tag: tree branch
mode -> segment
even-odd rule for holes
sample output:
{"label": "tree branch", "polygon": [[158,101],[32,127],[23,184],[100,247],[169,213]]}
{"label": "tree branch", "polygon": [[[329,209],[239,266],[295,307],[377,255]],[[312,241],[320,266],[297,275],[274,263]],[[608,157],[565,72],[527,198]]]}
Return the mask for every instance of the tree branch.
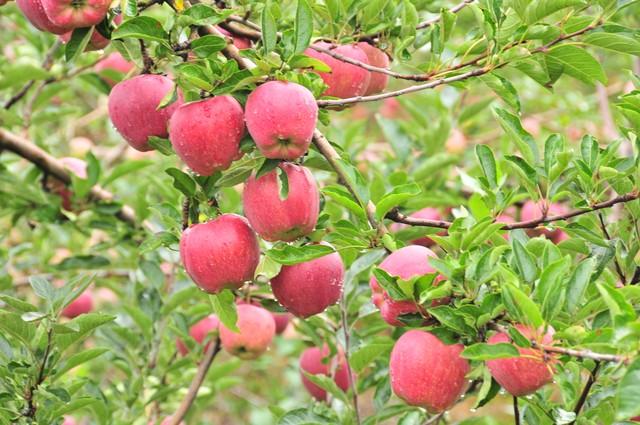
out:
{"label": "tree branch", "polygon": [[192,381],[185,397],[176,411],[171,417],[168,425],[179,425],[186,415],[193,403],[210,367],[221,348],[221,343],[218,335],[214,343],[210,343],[207,348],[203,358]]}
{"label": "tree branch", "polygon": [[591,388],[596,380],[597,374],[601,365],[600,361],[596,361],[594,368],[590,373],[589,377],[586,384],[574,409],[574,413],[576,414],[576,419],[569,425],[575,424],[578,416],[582,408],[585,403]]}
{"label": "tree branch", "polygon": [[518,398],[517,396],[513,396],[513,403],[514,421],[515,425],[520,425],[520,416],[518,402]]}
{"label": "tree branch", "polygon": [[[423,29],[435,24],[441,20],[442,14],[438,16],[424,21],[420,23],[416,26],[416,29]],[[449,12],[454,14],[465,8],[468,4],[473,3],[474,0],[464,0],[459,4],[449,9]]]}

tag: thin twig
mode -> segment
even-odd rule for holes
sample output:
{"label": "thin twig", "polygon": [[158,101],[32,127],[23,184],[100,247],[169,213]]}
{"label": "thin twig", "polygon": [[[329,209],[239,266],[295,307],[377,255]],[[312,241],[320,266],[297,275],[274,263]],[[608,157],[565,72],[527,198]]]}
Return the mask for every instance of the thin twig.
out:
{"label": "thin twig", "polygon": [[210,367],[221,348],[220,338],[217,337],[214,343],[208,346],[203,358],[191,383],[187,393],[175,413],[172,415],[168,425],[179,425],[184,418],[193,403]]}
{"label": "thin twig", "polygon": [[[616,271],[620,280],[623,285],[626,285],[626,277],[618,261],[617,257],[614,256],[614,263]],[[610,235],[608,231],[603,217],[599,211],[598,217],[601,229],[605,237],[608,241],[612,240]]]}
{"label": "thin twig", "polygon": [[45,380],[45,371],[48,359],[52,348],[53,336],[53,327],[49,327],[47,334],[47,344],[43,355],[43,359],[38,371],[38,375],[36,380],[26,392],[25,396],[28,406],[27,410],[24,414],[25,417],[35,418],[37,408],[34,401],[34,397],[35,393],[39,387]]}
{"label": "thin twig", "polygon": [[520,425],[520,416],[518,404],[518,398],[517,396],[513,396],[513,405],[514,417],[514,421],[515,425]]}
{"label": "thin twig", "polygon": [[154,66],[154,62],[149,55],[148,51],[145,44],[144,40],[140,39],[139,41],[141,54],[143,62],[143,67],[142,74],[146,74],[150,73]]}
{"label": "thin twig", "polygon": [[586,384],[574,409],[574,413],[576,414],[576,419],[569,425],[575,424],[575,423],[580,412],[588,397],[591,388],[595,382],[597,377],[598,372],[601,364],[598,360],[597,362],[596,360],[594,368],[590,373],[589,377]]}
{"label": "thin twig", "polygon": [[189,226],[189,221],[190,203],[190,199],[189,197],[185,197],[185,198],[182,205],[182,230],[186,230]]}

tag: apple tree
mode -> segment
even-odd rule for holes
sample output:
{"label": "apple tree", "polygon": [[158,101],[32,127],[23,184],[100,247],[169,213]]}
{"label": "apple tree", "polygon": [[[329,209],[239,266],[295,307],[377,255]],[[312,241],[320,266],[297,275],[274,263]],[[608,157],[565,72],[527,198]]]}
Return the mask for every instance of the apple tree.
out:
{"label": "apple tree", "polygon": [[414,0],[120,0],[0,0],[0,259],[0,424],[352,424],[622,424],[640,421],[640,173],[640,3],[630,0],[465,0],[461,2]]}

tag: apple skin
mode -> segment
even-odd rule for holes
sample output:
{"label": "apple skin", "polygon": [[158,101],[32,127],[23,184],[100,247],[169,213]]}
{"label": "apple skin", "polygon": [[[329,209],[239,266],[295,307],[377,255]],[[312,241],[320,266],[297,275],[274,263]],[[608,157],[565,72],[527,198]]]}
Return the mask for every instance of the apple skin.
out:
{"label": "apple skin", "polygon": [[322,312],[328,307],[336,303],[340,297],[342,291],[345,269],[340,255],[336,252],[309,261],[288,266],[283,266],[279,274],[271,280],[272,291],[278,302],[294,315],[301,318],[306,318]]}
{"label": "apple skin", "polygon": [[[429,257],[437,258],[436,254],[428,248],[418,245],[409,245],[398,250],[392,253],[382,261],[378,267],[385,271],[392,276],[396,276],[402,279],[409,279],[413,277],[433,273],[437,271],[427,262]],[[378,302],[382,317],[389,324],[393,326],[406,326],[398,318],[399,315],[415,313],[420,313],[425,315],[426,313],[418,304],[411,300],[392,300],[380,285],[373,274],[369,282],[373,298],[377,294],[382,294],[382,301],[371,298],[374,303]],[[441,304],[444,300],[434,300],[432,303],[433,306]],[[438,275],[434,284],[443,279]]]}
{"label": "apple skin", "polygon": [[41,0],[45,11],[51,22],[58,26],[69,29],[89,27],[99,24],[105,17],[109,9],[111,2],[110,0]]}
{"label": "apple skin", "polygon": [[252,46],[251,40],[247,38],[231,34],[230,32],[219,26],[216,26],[216,29],[221,33],[227,37],[231,38],[234,46],[240,50],[250,49]]}
{"label": "apple skin", "polygon": [[[389,69],[389,58],[385,52],[366,42],[359,42],[357,45],[360,49],[364,51],[368,59],[370,65],[380,68]],[[386,87],[388,82],[389,76],[386,74],[378,72],[370,72],[370,82],[364,95],[370,95],[382,92]]]}
{"label": "apple skin", "polygon": [[[435,208],[427,207],[410,214],[409,217],[413,218],[433,220],[442,220],[443,218],[439,211]],[[411,244],[424,246],[425,247],[432,247],[435,243],[431,238],[427,237],[423,237],[411,241]],[[390,226],[392,231],[398,231],[408,226],[406,224],[398,223],[394,223]],[[446,230],[444,230],[440,232],[437,234],[442,236],[446,235]]]}
{"label": "apple skin", "polygon": [[[118,52],[112,52],[104,59],[97,63],[94,69],[97,73],[101,73],[106,70],[116,71],[123,74],[127,74],[136,67],[134,64],[128,61]],[[105,81],[112,87],[118,82],[110,78],[104,77]]]}
{"label": "apple skin", "polygon": [[290,322],[291,318],[291,313],[275,313],[271,312],[272,316],[274,320],[276,327],[276,334],[281,335],[287,328]]}
{"label": "apple skin", "polygon": [[457,401],[464,391],[466,381],[465,376],[470,371],[469,363],[459,355],[465,347],[461,344],[446,345],[431,333],[418,330],[410,330],[401,336],[395,344],[391,353],[389,368],[392,389],[394,393],[408,404],[425,408],[432,413],[439,413],[448,409]]}
{"label": "apple skin", "polygon": [[200,288],[206,292],[215,294],[226,288],[239,289],[247,281],[252,280],[259,262],[260,250],[257,237],[245,218],[234,214],[223,214],[215,219],[202,224],[195,224],[184,231],[180,241],[180,256],[187,273]]}
{"label": "apple skin", "polygon": [[[329,73],[319,72],[318,73],[328,87],[323,95],[341,98],[346,98],[364,95],[366,93],[370,80],[370,72],[362,68],[339,60],[327,54],[309,48],[305,50],[304,54],[322,61],[333,70]],[[366,53],[360,48],[355,45],[342,45],[335,48],[334,52],[368,64],[368,59]],[[331,44],[324,42],[318,42],[313,45],[327,49],[331,48]]]}
{"label": "apple skin", "polygon": [[69,29],[55,24],[49,18],[46,13],[41,0],[16,0],[16,4],[30,23],[40,31],[49,32],[55,34],[65,34]]}
{"label": "apple skin", "polygon": [[167,125],[170,118],[182,103],[180,94],[177,101],[162,109],[158,110],[158,106],[165,96],[175,88],[172,80],[164,76],[158,75],[144,74],[120,82],[113,87],[109,96],[108,104],[109,116],[116,129],[133,148],[142,152],[149,151],[153,149],[148,142],[148,136],[155,136],[164,138],[168,137]]}
{"label": "apple skin", "polygon": [[[89,42],[85,50],[86,51],[101,50],[108,46],[110,42],[110,40],[101,35],[97,30],[94,30],[92,34]],[[72,35],[72,30],[63,34],[59,35],[60,40],[65,44],[68,43]]]}
{"label": "apple skin", "polygon": [[293,160],[298,158],[305,154],[310,144],[317,123],[318,107],[312,93],[303,86],[292,82],[276,81],[271,81],[257,87],[248,97],[245,108],[245,119],[248,130],[261,153],[267,158]]}
{"label": "apple skin", "polygon": [[[538,350],[520,347],[516,347],[520,353],[521,357],[498,359],[487,361],[486,363],[494,379],[508,392],[517,397],[528,395],[533,393],[546,384],[553,381],[552,364],[545,362],[543,353]],[[551,330],[543,336],[530,328],[523,325],[516,325],[516,327],[525,337],[534,339],[543,344],[550,345],[553,341],[553,331]],[[490,337],[487,342],[491,344],[504,343],[511,343],[510,337],[505,333],[497,333]]]}
{"label": "apple skin", "polygon": [[88,313],[92,311],[94,307],[93,296],[87,289],[61,311],[62,316],[72,319],[80,315]]}
{"label": "apple skin", "polygon": [[244,134],[244,117],[241,105],[232,96],[218,96],[204,100],[187,103],[179,107],[171,118],[169,126],[169,137],[173,147],[177,154],[187,166],[200,175],[209,176],[215,172],[227,169],[233,161],[241,157],[240,142]]}
{"label": "apple skin", "polygon": [[62,425],[77,425],[77,423],[73,417],[69,416],[64,416],[64,421],[63,419]]}
{"label": "apple skin", "polygon": [[[516,222],[515,220],[510,214],[502,213],[496,217],[495,221],[498,222],[507,224],[511,224]],[[503,239],[509,240],[509,233],[507,230],[503,235]]]}
{"label": "apple skin", "polygon": [[321,349],[317,347],[311,347],[304,350],[300,358],[299,365],[302,382],[304,386],[313,398],[319,401],[324,401],[328,398],[325,390],[310,381],[303,372],[314,375],[320,375],[331,376],[331,371],[335,366],[334,381],[337,386],[345,392],[348,391],[350,383],[349,374],[344,355],[340,349],[336,357],[329,359],[330,351],[328,346],[324,345]]}
{"label": "apple skin", "polygon": [[220,336],[222,347],[229,353],[243,359],[254,359],[258,357],[266,351],[275,335],[276,329],[275,322],[270,312],[263,308],[248,304],[237,305],[238,320],[237,325],[239,333],[234,332],[220,323]]}
{"label": "apple skin", "polygon": [[[85,161],[78,158],[70,157],[62,157],[60,160],[70,172],[83,179],[87,179],[87,165]],[[58,193],[62,200],[62,207],[68,211],[73,211],[73,202],[72,204],[73,192],[68,187],[62,184],[59,189],[55,189],[56,193]]]}
{"label": "apple skin", "polygon": [[256,232],[264,239],[270,241],[284,241],[289,242],[313,232],[318,219],[320,200],[319,194],[314,177],[307,168],[290,163],[282,163],[278,166],[287,176],[289,188],[287,199],[281,200],[279,192],[277,170],[273,170],[257,179],[252,175],[245,184],[243,195],[243,209],[245,215]]}
{"label": "apple skin", "polygon": [[[542,217],[541,204],[528,199],[523,205],[521,211],[521,221],[529,221]],[[536,236],[543,235],[556,244],[568,238],[567,234],[563,231],[561,229],[549,230],[545,228],[533,229],[528,233],[532,236]],[[552,216],[565,214],[569,212],[569,211],[563,204],[552,203],[548,205],[547,216]]]}
{"label": "apple skin", "polygon": [[[217,333],[220,321],[217,316],[212,314],[203,318],[192,326],[189,331],[189,335],[199,344],[201,344],[209,334]],[[180,354],[184,356],[188,354],[189,350],[182,340],[178,339],[175,343]],[[208,345],[204,349],[206,352]]]}

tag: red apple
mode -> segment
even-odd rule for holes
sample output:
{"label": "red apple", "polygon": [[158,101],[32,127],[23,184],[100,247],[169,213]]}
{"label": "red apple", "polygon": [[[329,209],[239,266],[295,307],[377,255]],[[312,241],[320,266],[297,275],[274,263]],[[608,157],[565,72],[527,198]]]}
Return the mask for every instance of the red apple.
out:
{"label": "red apple", "polygon": [[[518,397],[533,393],[546,384],[553,380],[553,369],[551,360],[545,359],[545,355],[539,350],[517,347],[521,357],[490,360],[486,362],[493,377],[507,392]],[[526,337],[547,345],[553,342],[553,329],[544,335],[524,325],[516,325],[517,329]],[[512,339],[505,333],[497,333],[488,339],[488,344],[510,343]]]}
{"label": "red apple", "polygon": [[281,334],[286,330],[289,324],[291,318],[291,314],[289,313],[275,313],[271,312],[272,316],[275,322],[276,328],[276,334],[280,335]]}
{"label": "red apple", "polygon": [[240,142],[244,133],[244,118],[242,108],[236,99],[230,96],[218,96],[211,98],[185,104],[179,107],[171,119],[169,126],[169,137],[176,153],[192,170],[201,175],[207,176],[219,171],[227,169],[233,161],[241,157]]}
{"label": "red apple", "polygon": [[[385,271],[390,275],[405,279],[437,272],[429,263],[428,258],[437,256],[430,249],[417,245],[409,245],[394,252],[384,259],[378,267]],[[427,314],[418,304],[411,300],[405,300],[399,301],[391,299],[384,289],[379,285],[377,279],[372,275],[369,282],[373,297],[376,294],[382,294],[383,297],[379,307],[383,318],[386,322],[393,326],[405,326],[398,318],[399,315],[416,313]],[[441,300],[434,300],[431,305],[437,305],[441,303]],[[439,275],[435,282],[442,280]]]}
{"label": "red apple", "polygon": [[311,347],[304,350],[300,358],[299,364],[302,383],[310,394],[318,401],[325,401],[327,396],[326,391],[313,383],[307,378],[303,372],[313,375],[321,375],[330,376],[332,370],[335,370],[333,377],[334,381],[339,388],[346,392],[349,388],[350,382],[348,370],[343,352],[339,351],[336,357],[330,358],[330,351],[328,346],[324,345],[322,349],[315,347]]}
{"label": "red apple", "polygon": [[[84,51],[100,50],[106,47],[110,42],[110,40],[104,37],[95,29],[92,34],[89,42]],[[70,31],[60,35],[59,37],[64,44],[68,43],[72,35],[72,31]]]}
{"label": "red apple", "polygon": [[77,423],[73,417],[69,416],[64,416],[64,419],[62,425],[77,425]]}
{"label": "red apple", "polygon": [[271,81],[257,87],[248,97],[245,109],[245,117],[247,128],[261,153],[268,158],[294,160],[305,154],[310,144],[317,123],[318,109],[315,99],[310,91],[299,84],[282,81]]}
{"label": "red apple", "polygon": [[[114,71],[119,73],[126,74],[135,68],[134,64],[128,61],[118,52],[112,52],[104,59],[97,63],[95,67],[95,71],[99,73],[103,73],[103,71],[108,71],[106,72]],[[112,86],[118,82],[111,79],[112,78],[105,77],[105,81],[106,81]]]}
{"label": "red apple", "polygon": [[[254,174],[245,184],[243,195],[243,206],[245,215],[256,232],[264,239],[270,241],[280,240],[289,242],[311,233],[317,223],[319,211],[319,194],[314,177],[307,168],[290,163],[284,162],[278,166],[280,170],[273,170],[256,179]],[[283,200],[280,196],[278,172],[285,172],[288,182],[288,196]]]}
{"label": "red apple", "polygon": [[47,15],[51,21],[56,25],[64,28],[71,29],[85,27],[90,27],[98,24],[105,18],[111,4],[111,0],[42,0],[42,4]]}
{"label": "red apple", "polygon": [[382,117],[389,119],[395,119],[397,118],[401,119],[406,118],[406,113],[403,109],[399,101],[394,97],[390,98],[383,99],[382,105],[380,109],[380,113]]}
{"label": "red apple", "polygon": [[254,359],[258,357],[267,350],[275,334],[276,330],[275,322],[271,314],[263,308],[248,304],[237,305],[238,320],[237,325],[239,333],[234,332],[222,324],[220,326],[220,335],[222,347],[229,353],[243,359]]}
{"label": "red apple", "polygon": [[[502,213],[496,217],[495,221],[498,222],[506,224],[511,224],[516,222],[514,218],[510,215],[505,213]],[[509,239],[509,232],[507,231],[503,234],[503,238],[507,240]]]}
{"label": "red apple", "polygon": [[187,273],[200,288],[209,293],[217,293],[226,288],[239,289],[246,282],[252,280],[259,261],[260,249],[256,235],[245,218],[234,214],[224,214],[206,223],[193,225],[183,232],[180,242],[180,253],[182,261]]}
{"label": "red apple", "polygon": [[74,300],[65,307],[61,312],[62,316],[72,319],[80,315],[88,313],[92,311],[94,306],[93,303],[93,297],[90,291],[86,290],[81,294]]}
{"label": "red apple", "polygon": [[277,300],[290,312],[298,317],[305,318],[320,313],[330,306],[336,303],[340,297],[344,278],[344,265],[339,254],[335,252],[309,261],[288,266],[283,266],[279,274],[271,280],[272,291]]}
{"label": "red apple", "polygon": [[[200,345],[208,335],[218,332],[219,320],[216,315],[212,314],[203,318],[192,326],[189,331],[189,335]],[[180,354],[184,356],[188,353],[188,348],[181,339],[177,339],[176,345]],[[208,345],[203,349],[206,350]]]}
{"label": "red apple", "polygon": [[216,29],[224,35],[232,39],[233,45],[240,50],[249,49],[253,46],[250,39],[243,37],[231,34],[230,32],[219,26],[216,26]]}
{"label": "red apple", "polygon": [[445,143],[445,148],[448,153],[455,154],[460,154],[464,153],[467,149],[468,144],[468,140],[464,133],[458,129],[454,128]]}
{"label": "red apple", "polygon": [[469,363],[459,355],[465,347],[461,344],[446,345],[431,333],[418,330],[410,330],[401,336],[396,343],[391,353],[389,370],[393,392],[408,404],[425,408],[432,413],[439,413],[449,409],[459,398],[465,389],[466,375],[470,371]]}
{"label": "red apple", "polygon": [[[308,56],[321,60],[331,68],[331,73],[321,72],[318,73],[328,87],[323,95],[341,98],[346,98],[364,95],[366,93],[370,80],[370,72],[362,68],[337,59],[327,54],[308,48],[304,53]],[[336,53],[364,63],[369,63],[366,53],[360,48],[355,45],[342,45],[332,50]],[[313,45],[327,49],[331,48],[331,44],[324,42],[318,42]]]}
{"label": "red apple", "polygon": [[[432,220],[443,220],[442,216],[438,210],[430,207],[426,207],[413,213],[408,216],[412,218]],[[432,247],[435,243],[431,238],[427,237],[423,237],[411,241],[411,244],[417,245],[421,245],[427,247]],[[392,231],[398,231],[402,229],[407,227],[407,225],[400,223],[394,223],[390,226]],[[440,232],[439,231],[438,235],[446,235],[446,230],[444,230]]]}
{"label": "red apple", "polygon": [[[542,202],[537,203],[529,199],[522,207],[521,212],[521,221],[528,221],[538,219],[542,217]],[[565,232],[560,229],[549,230],[544,227],[532,230],[528,233],[532,236],[536,236],[543,235],[554,243],[558,243],[568,237]],[[548,217],[565,214],[570,211],[564,205],[555,203],[548,204],[547,215]]]}
{"label": "red apple", "polygon": [[[385,69],[389,68],[389,58],[385,52],[366,42],[359,42],[357,45],[360,49],[364,51],[367,57],[369,64],[376,67]],[[370,72],[370,81],[367,89],[365,95],[377,94],[383,91],[386,87],[388,82],[389,76],[386,74],[378,72]]]}
{"label": "red apple", "polygon": [[65,28],[54,23],[49,18],[46,13],[41,0],[16,0],[16,4],[30,23],[39,30],[56,34],[62,34],[68,31],[68,28]]}
{"label": "red apple", "polygon": [[148,143],[148,136],[155,136],[164,138],[168,137],[167,124],[171,116],[182,103],[180,99],[165,108],[157,109],[159,105],[166,95],[174,89],[174,84],[172,80],[164,76],[158,75],[144,74],[120,82],[114,86],[109,96],[108,106],[110,119],[118,131],[133,148],[139,151],[148,151],[153,149]]}

